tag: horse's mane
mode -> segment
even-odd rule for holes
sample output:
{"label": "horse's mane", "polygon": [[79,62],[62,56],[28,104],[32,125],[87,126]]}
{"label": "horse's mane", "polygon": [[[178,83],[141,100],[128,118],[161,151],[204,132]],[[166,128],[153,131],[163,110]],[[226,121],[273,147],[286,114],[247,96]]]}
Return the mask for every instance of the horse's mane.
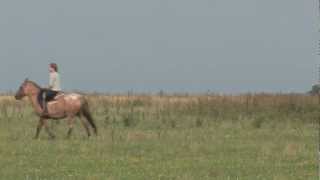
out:
{"label": "horse's mane", "polygon": [[33,84],[36,88],[41,89],[43,88],[41,87],[36,83],[33,81],[28,80],[27,82]]}

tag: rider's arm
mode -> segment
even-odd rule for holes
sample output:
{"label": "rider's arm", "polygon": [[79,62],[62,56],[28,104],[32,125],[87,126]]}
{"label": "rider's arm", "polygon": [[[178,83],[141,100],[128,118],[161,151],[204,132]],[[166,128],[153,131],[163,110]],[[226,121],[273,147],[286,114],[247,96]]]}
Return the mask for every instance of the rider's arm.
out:
{"label": "rider's arm", "polygon": [[49,82],[49,89],[52,89],[56,80],[56,77],[54,73],[50,73]]}

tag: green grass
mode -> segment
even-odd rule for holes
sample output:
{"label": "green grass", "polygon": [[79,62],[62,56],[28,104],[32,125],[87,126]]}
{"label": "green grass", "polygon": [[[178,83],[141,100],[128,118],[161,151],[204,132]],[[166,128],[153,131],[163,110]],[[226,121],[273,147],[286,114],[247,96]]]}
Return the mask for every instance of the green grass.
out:
{"label": "green grass", "polygon": [[[115,180],[142,180],[147,179],[154,180],[207,180],[211,179],[232,180],[242,179],[247,180],[296,180],[318,179],[317,145],[318,139],[317,123],[318,109],[316,104],[306,97],[301,97],[286,104],[281,103],[261,105],[240,104],[227,100],[223,103],[211,100],[205,101],[200,96],[197,102],[169,102],[171,97],[165,97],[164,102],[156,102],[152,99],[145,97],[135,100],[130,99],[124,102],[120,102],[93,96],[90,100],[91,108],[99,128],[99,136],[87,138],[84,130],[80,123],[76,123],[75,130],[70,140],[65,139],[67,128],[66,122],[62,121],[49,123],[57,138],[50,141],[45,131],[41,132],[40,140],[33,140],[37,119],[28,105],[24,102],[6,101],[1,104],[0,129],[0,179],[10,180],[29,179],[51,180],[76,179],[98,180],[102,179]],[[257,101],[263,103],[261,96]]]}

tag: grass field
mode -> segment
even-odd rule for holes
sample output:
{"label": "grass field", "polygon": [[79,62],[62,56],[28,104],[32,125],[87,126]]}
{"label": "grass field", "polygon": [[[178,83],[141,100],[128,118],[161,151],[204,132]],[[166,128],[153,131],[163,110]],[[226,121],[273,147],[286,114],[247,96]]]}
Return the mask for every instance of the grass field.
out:
{"label": "grass field", "polygon": [[51,121],[50,126],[58,138],[50,141],[45,131],[41,132],[40,140],[33,140],[37,119],[27,101],[16,101],[7,96],[0,97],[0,179],[11,180],[29,179],[34,180],[61,180],[68,179],[102,180],[210,180],[214,179],[229,180],[318,180],[318,163],[317,159],[318,139],[318,121],[320,114],[319,103],[316,97],[292,94],[250,94],[235,96],[212,95],[130,95],[126,96],[92,95],[88,97],[99,131],[98,137],[86,138],[86,134],[81,124],[77,123],[73,134],[70,140],[65,139],[67,128],[65,121]]}

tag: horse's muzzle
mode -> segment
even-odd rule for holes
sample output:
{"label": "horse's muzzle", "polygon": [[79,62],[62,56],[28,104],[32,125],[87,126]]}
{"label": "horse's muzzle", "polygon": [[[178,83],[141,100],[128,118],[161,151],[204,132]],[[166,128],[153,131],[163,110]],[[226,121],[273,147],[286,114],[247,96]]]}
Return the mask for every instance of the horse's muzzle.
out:
{"label": "horse's muzzle", "polygon": [[22,98],[22,96],[16,95],[14,96],[16,100],[21,100]]}

